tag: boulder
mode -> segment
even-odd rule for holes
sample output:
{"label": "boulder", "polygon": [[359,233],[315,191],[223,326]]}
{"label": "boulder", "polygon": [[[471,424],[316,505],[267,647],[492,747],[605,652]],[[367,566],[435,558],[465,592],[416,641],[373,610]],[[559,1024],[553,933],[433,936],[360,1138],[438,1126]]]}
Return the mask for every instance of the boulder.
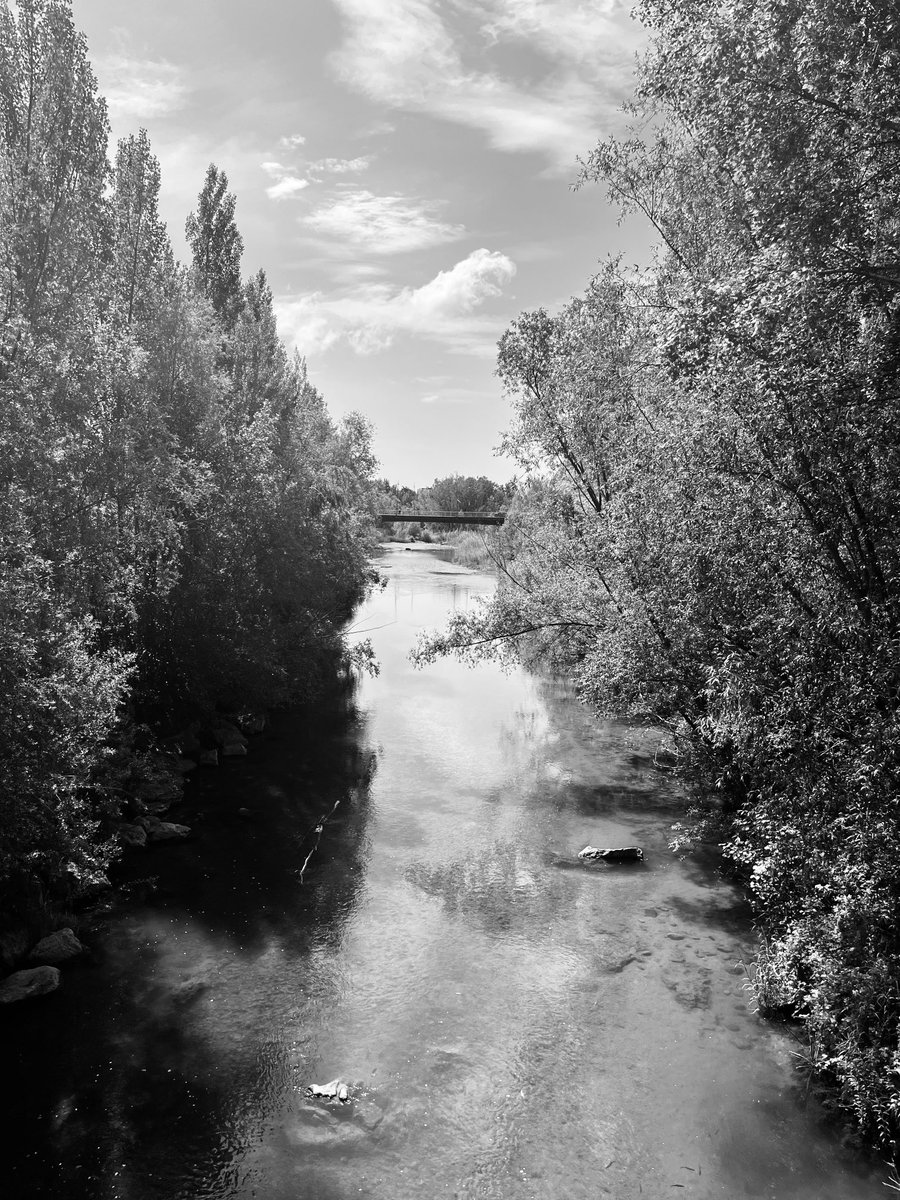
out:
{"label": "boulder", "polygon": [[58,988],[60,981],[60,972],[55,966],[43,965],[37,967],[15,972],[0,983],[0,1005],[9,1004],[51,993]]}
{"label": "boulder", "polygon": [[198,760],[200,766],[218,767],[219,763],[219,755],[217,749],[205,749],[200,752]]}
{"label": "boulder", "polygon": [[221,747],[221,753],[223,757],[235,757],[247,755],[247,745],[242,742],[230,741],[224,743]]}
{"label": "boulder", "polygon": [[118,831],[120,843],[124,846],[130,848],[145,848],[147,841],[147,834],[145,829],[140,825],[136,823],[123,823],[119,827]]}
{"label": "boulder", "polygon": [[336,1079],[324,1085],[310,1084],[306,1089],[308,1095],[325,1099],[336,1100],[340,1103],[347,1103],[350,1099],[350,1090],[348,1085],[340,1079]]}
{"label": "boulder", "polygon": [[643,851],[639,847],[601,848],[587,846],[578,853],[578,858],[583,861],[600,861],[618,863],[643,862]]}
{"label": "boulder", "polygon": [[217,722],[210,729],[211,738],[222,751],[227,753],[226,746],[242,745],[246,747],[247,739],[237,726],[229,722],[222,720]]}
{"label": "boulder", "polygon": [[32,949],[28,957],[31,962],[52,965],[68,961],[84,953],[84,948],[70,927],[65,927],[41,939]]}
{"label": "boulder", "polygon": [[164,821],[154,816],[139,817],[139,823],[143,828],[149,841],[154,842],[177,840],[183,840],[191,834],[191,828],[185,825]]}

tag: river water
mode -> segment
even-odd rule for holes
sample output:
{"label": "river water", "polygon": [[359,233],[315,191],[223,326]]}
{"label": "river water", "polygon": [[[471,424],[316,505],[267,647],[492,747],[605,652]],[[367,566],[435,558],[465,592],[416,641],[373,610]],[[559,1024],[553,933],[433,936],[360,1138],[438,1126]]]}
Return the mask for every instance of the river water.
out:
{"label": "river water", "polygon": [[[430,553],[393,547],[379,563],[389,582],[355,617],[354,636],[370,630],[382,666],[346,711],[279,718],[245,758],[191,779],[185,804],[172,817],[196,825],[197,839],[130,858],[117,906],[93,919],[91,962],[67,971],[61,992],[5,1018],[0,1063],[6,1100],[3,1196],[114,1200],[298,1200],[606,1197],[853,1200],[885,1195],[881,1173],[843,1151],[797,1080],[791,1033],[757,1019],[745,984],[754,944],[744,900],[709,861],[672,854],[666,844],[680,807],[676,785],[653,765],[653,738],[619,724],[594,722],[561,681],[446,661],[417,672],[406,658],[418,632],[476,604],[493,584]],[[578,866],[575,855],[586,844],[643,846],[647,862],[637,867]],[[306,1098],[305,1085],[338,1077],[352,1084],[354,1101],[337,1107]]]}

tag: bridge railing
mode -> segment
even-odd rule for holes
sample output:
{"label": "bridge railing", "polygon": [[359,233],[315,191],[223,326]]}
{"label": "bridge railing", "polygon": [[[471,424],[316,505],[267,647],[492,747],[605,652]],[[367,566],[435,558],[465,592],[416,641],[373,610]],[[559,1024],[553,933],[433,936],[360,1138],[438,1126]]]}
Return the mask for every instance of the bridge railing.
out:
{"label": "bridge railing", "polygon": [[406,512],[380,513],[377,519],[383,524],[387,524],[403,522],[418,523],[455,524],[484,524],[499,525],[504,522],[506,513],[502,511],[461,511],[453,512],[445,510],[441,511],[410,513]]}

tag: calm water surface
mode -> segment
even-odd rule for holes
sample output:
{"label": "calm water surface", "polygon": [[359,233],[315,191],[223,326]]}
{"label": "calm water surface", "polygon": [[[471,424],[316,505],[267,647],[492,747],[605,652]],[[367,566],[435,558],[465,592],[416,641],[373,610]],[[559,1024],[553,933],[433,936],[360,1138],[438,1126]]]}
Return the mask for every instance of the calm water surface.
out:
{"label": "calm water surface", "polygon": [[[492,580],[460,571],[431,553],[394,549],[380,562],[389,584],[357,615],[356,630],[371,630],[383,671],[363,684],[352,712],[282,718],[253,745],[251,756],[193,780],[174,818],[194,824],[198,839],[129,859],[123,900],[84,934],[96,947],[92,963],[67,971],[61,992],[4,1020],[0,1056],[6,1102],[3,1196],[132,1200],[422,1198],[726,1197],[730,1200],[854,1200],[885,1195],[881,1174],[845,1156],[804,1097],[793,1073],[791,1037],[757,1020],[744,985],[754,945],[741,896],[707,864],[668,852],[669,827],[678,815],[678,792],[652,764],[653,741],[618,724],[595,724],[560,682],[445,662],[417,673],[405,657],[420,629],[434,627],[490,590]],[[644,846],[644,868],[576,867],[573,856],[585,843]],[[356,1101],[337,1109],[305,1099],[304,1086],[340,1076],[355,1086]]]}

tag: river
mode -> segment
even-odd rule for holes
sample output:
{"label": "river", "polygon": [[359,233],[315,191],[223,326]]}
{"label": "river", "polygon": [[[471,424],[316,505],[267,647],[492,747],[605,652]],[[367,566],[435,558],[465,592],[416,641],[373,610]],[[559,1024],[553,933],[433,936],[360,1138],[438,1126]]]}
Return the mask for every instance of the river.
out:
{"label": "river", "polygon": [[[595,722],[561,681],[445,661],[417,672],[406,658],[418,632],[472,606],[493,584],[428,552],[393,547],[379,563],[389,582],[355,616],[354,637],[370,630],[382,673],[361,683],[353,705],[312,719],[283,714],[254,743],[250,756],[193,778],[175,819],[196,825],[197,839],[131,856],[117,903],[84,931],[92,961],[69,970],[58,994],[5,1016],[0,1061],[5,1094],[3,1196],[96,1200],[320,1200],[436,1198],[727,1198],[731,1200],[859,1200],[884,1195],[883,1174],[842,1149],[796,1076],[791,1032],[757,1018],[746,984],[754,943],[745,901],[709,860],[673,854],[666,845],[681,801],[673,780],[653,765],[654,738],[620,724]],[[644,866],[581,868],[574,856],[584,844],[643,846]],[[306,1098],[305,1086],[337,1077],[353,1085],[354,1101],[336,1107]]]}

